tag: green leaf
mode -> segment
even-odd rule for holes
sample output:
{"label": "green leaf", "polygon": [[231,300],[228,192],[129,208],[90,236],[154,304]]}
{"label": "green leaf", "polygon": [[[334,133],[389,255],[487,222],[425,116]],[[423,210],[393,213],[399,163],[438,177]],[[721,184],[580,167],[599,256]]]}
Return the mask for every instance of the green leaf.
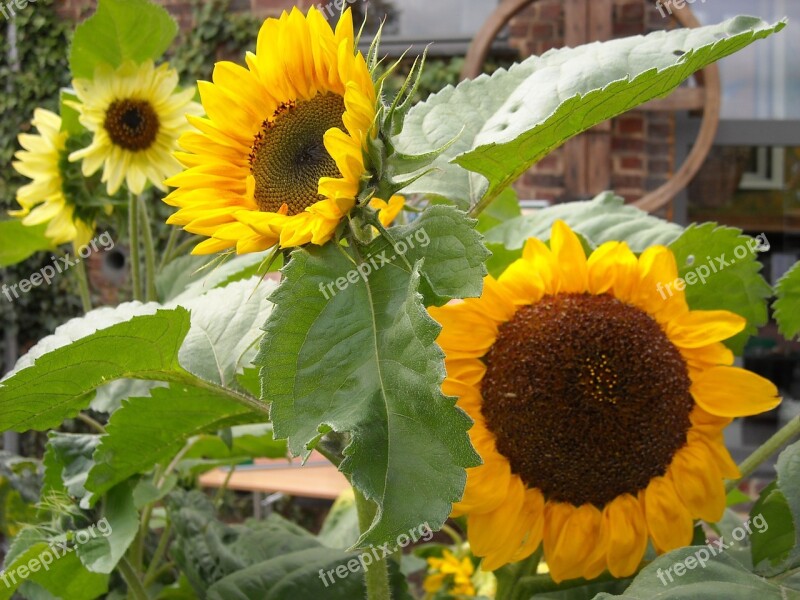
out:
{"label": "green leaf", "polygon": [[95,456],[96,464],[89,474],[86,486],[98,496],[137,473],[145,473],[160,462],[171,459],[185,444],[190,438],[204,432],[213,432],[224,427],[264,419],[245,407],[217,393],[175,384],[169,387],[153,389],[151,398],[132,398],[123,402],[123,406],[112,415]]}
{"label": "green leaf", "polygon": [[[33,226],[24,226],[20,220],[14,219],[0,222],[0,267],[5,267],[17,264],[25,260],[37,252],[52,249],[54,246],[51,240],[44,235],[48,224]],[[17,298],[20,291],[14,290],[9,281],[8,289],[3,291],[4,296],[1,300],[10,302]]]}
{"label": "green leaf", "polygon": [[752,519],[764,520],[764,524],[759,529],[751,526],[753,530],[750,537],[752,549],[752,561],[758,573],[764,575],[777,574],[786,569],[774,568],[784,563],[795,545],[795,527],[786,497],[777,487],[777,482],[772,482],[761,493],[759,498],[750,513]]}
{"label": "green leaf", "polygon": [[[189,313],[180,308],[172,311],[160,310],[153,315],[135,317],[130,320],[90,334],[75,342],[41,355],[33,366],[17,371],[0,385],[0,430],[12,429],[16,431],[55,428],[66,418],[72,417],[89,404],[93,390],[107,381],[124,377],[166,379],[165,373],[182,371],[177,360],[178,349],[189,328]],[[41,345],[39,352],[46,352]]]}
{"label": "green leaf", "polygon": [[355,503],[355,498],[352,490],[347,490],[337,498],[327,516],[318,535],[319,541],[326,546],[339,549],[344,549],[354,546],[360,535],[357,510]]}
{"label": "green leaf", "polygon": [[[694,546],[676,550],[661,556],[642,570],[623,594],[617,596],[605,593],[596,596],[594,600],[606,600],[610,598],[620,598],[632,600],[664,600],[722,598],[726,600],[751,600],[756,597],[765,600],[779,600],[796,597],[796,591],[777,583],[772,583],[750,572],[727,552],[720,552],[712,558],[708,546]],[[684,565],[678,568],[683,574],[676,574],[675,567],[679,564]],[[705,564],[703,568],[699,561],[701,557]],[[687,565],[694,565],[690,570]]]}
{"label": "green leaf", "polygon": [[[477,230],[487,236],[491,235],[492,230],[522,216],[517,195],[513,188],[508,187],[479,215]],[[486,260],[486,268],[491,275],[496,278],[500,276],[510,264],[522,256],[521,249],[514,250],[509,249],[498,243],[490,243],[487,238],[486,248],[493,254]]]}
{"label": "green leaf", "polygon": [[109,491],[105,498],[103,518],[94,525],[75,534],[80,542],[81,536],[89,537],[87,542],[77,544],[77,553],[82,563],[90,572],[109,574],[113,571],[138,533],[139,527],[139,515],[133,501],[133,482],[127,482]]}
{"label": "green leaf", "polygon": [[[760,240],[743,235],[740,229],[718,226],[714,222],[700,225],[692,225],[675,241],[670,246],[678,263],[679,277],[686,282],[686,298],[691,310],[728,310],[747,319],[747,326],[743,332],[725,342],[737,355],[741,355],[747,340],[768,320],[767,301],[772,294],[772,289],[760,274],[762,265],[756,257],[761,248]],[[661,282],[666,286],[676,282]],[[671,289],[661,293],[666,296]]]}
{"label": "green leaf", "polygon": [[490,244],[499,244],[509,250],[521,249],[530,237],[548,241],[553,223],[558,220],[562,220],[594,246],[598,246],[608,241],[625,241],[635,253],[642,253],[648,246],[669,244],[679,237],[683,230],[680,226],[664,221],[625,203],[622,198],[611,193],[604,193],[589,201],[573,202],[557,205],[515,218],[493,228],[486,233],[486,241]]}
{"label": "green leaf", "polygon": [[256,344],[263,334],[261,327],[272,308],[272,304],[266,299],[275,288],[274,282],[253,278],[229,284],[223,288],[213,289],[200,297],[185,301],[181,304],[192,311],[191,327],[180,349],[179,358],[181,365],[188,371],[205,380],[221,386],[238,389],[237,374],[250,365],[256,354]]}
{"label": "green leaf", "polygon": [[44,460],[45,468],[45,481],[49,489],[57,490],[64,489],[74,498],[81,499],[88,495],[85,487],[87,476],[94,465],[93,454],[100,441],[100,436],[88,434],[71,434],[50,432]]}
{"label": "green leaf", "polygon": [[177,34],[178,25],[165,9],[147,0],[100,0],[96,13],[79,25],[74,34],[70,55],[70,68],[74,78],[93,79],[97,65],[104,63],[116,68],[129,59],[138,64],[151,60],[155,61],[162,56]]}
{"label": "green leaf", "polygon": [[[72,600],[93,600],[108,592],[108,576],[89,572],[81,563],[74,549],[69,549],[65,555],[63,548],[42,541],[31,546],[14,558],[11,563],[5,565],[4,573],[9,584],[0,585],[0,600],[10,600],[14,592],[24,580],[39,585],[58,598],[68,598]],[[30,573],[30,566],[36,567],[36,572]],[[51,563],[44,569],[42,561]],[[21,577],[23,573],[28,573],[27,579]]]}
{"label": "green leaf", "polygon": [[283,271],[285,279],[270,299],[275,303],[256,364],[262,367],[263,396],[273,402],[271,412],[276,436],[287,438],[293,455],[306,454],[310,445],[328,428],[352,434],[341,469],[364,495],[379,505],[375,519],[358,544],[381,544],[426,522],[437,530],[449,515],[451,503],[460,499],[465,481],[465,467],[476,465],[478,458],[470,446],[466,433],[471,421],[439,389],[444,376],[443,354],[434,343],[440,329],[423,308],[419,293],[419,262],[410,275],[397,260],[372,273],[366,282],[360,278],[327,300],[321,292],[325,284],[350,272],[354,264],[344,256],[345,249],[332,244],[295,252]]}
{"label": "green leaf", "polygon": [[71,136],[79,136],[87,130],[79,123],[79,112],[68,103],[79,103],[79,99],[77,95],[63,88],[60,92],[60,101],[59,112],[62,120],[61,131],[66,132]]}
{"label": "green leaf", "polygon": [[[371,267],[367,279],[376,271],[385,267],[382,263],[395,264],[407,272],[411,271],[413,264],[422,261],[420,290],[426,306],[445,304],[453,298],[477,297],[481,294],[486,268],[484,264],[489,255],[481,240],[482,236],[475,230],[476,220],[468,218],[464,213],[453,207],[440,205],[427,208],[411,225],[394,227],[389,230],[391,242],[384,237],[375,240],[357,262],[365,268]],[[332,285],[327,290],[332,294],[340,291]],[[329,283],[336,282],[333,277]]]}
{"label": "green leaf", "polygon": [[462,83],[456,88],[448,87],[412,109],[395,144],[399,151],[408,154],[420,154],[441,146],[464,130],[457,142],[433,163],[440,171],[420,179],[408,187],[403,193],[420,193],[446,198],[463,206],[474,206],[482,199],[489,202],[536,162],[571,137],[652,99],[666,96],[695,71],[783,28],[785,20],[773,26],[753,17],[738,17],[721,24],[707,27],[654,32],[645,37],[633,37],[550,51],[541,57],[533,57],[510,69]]}
{"label": "green leaf", "polygon": [[775,318],[778,323],[781,334],[788,339],[792,339],[800,335],[800,299],[800,262],[798,262],[780,279],[775,290],[777,298],[773,306]]}

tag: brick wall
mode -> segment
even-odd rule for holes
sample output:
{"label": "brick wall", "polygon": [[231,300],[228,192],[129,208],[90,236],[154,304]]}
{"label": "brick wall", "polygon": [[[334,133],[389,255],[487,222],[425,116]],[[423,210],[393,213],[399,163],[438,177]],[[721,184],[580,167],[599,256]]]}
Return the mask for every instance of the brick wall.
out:
{"label": "brick wall", "polygon": [[[635,111],[612,121],[611,131],[611,157],[595,156],[591,160],[611,160],[611,188],[629,201],[635,201],[666,182],[675,169],[673,150],[675,130],[674,117],[666,113]],[[565,21],[562,0],[540,0],[518,14],[510,23],[511,44],[523,57],[542,54],[548,50],[565,46]],[[515,186],[520,198],[541,199],[558,202],[576,199],[565,190],[565,151],[560,148],[540,162],[520,179]],[[656,9],[646,0],[614,0],[613,29],[614,38],[642,34],[671,26],[670,19],[663,19]]]}
{"label": "brick wall", "polygon": [[[611,131],[611,157],[597,156],[591,160],[611,160],[611,188],[631,202],[664,184],[675,170],[673,155],[674,135],[674,119],[670,114],[639,111],[630,113],[613,121]],[[524,57],[563,46],[565,21],[561,0],[539,0],[516,16],[510,23],[511,45]],[[521,177],[515,186],[521,199],[542,199],[557,202],[575,199],[565,190],[565,152],[561,147]],[[663,18],[648,0],[614,0],[613,31],[615,37],[641,34],[671,26],[671,20]],[[313,0],[232,0],[232,10],[249,11],[260,17],[274,16],[296,5],[304,9],[318,3]],[[63,0],[61,12],[67,19],[79,19],[89,14],[96,4],[96,0]],[[179,21],[183,28],[192,28],[190,0],[159,0]]]}

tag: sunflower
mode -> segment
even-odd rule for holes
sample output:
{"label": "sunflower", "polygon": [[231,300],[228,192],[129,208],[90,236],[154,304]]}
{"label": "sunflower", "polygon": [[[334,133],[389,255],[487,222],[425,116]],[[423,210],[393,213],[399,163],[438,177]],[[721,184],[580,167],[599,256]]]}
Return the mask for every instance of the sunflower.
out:
{"label": "sunflower", "polygon": [[550,248],[537,239],[528,240],[522,256],[496,280],[487,276],[482,297],[430,311],[443,326],[438,340],[446,355],[447,377],[442,386],[475,421],[469,435],[484,464],[468,471],[464,498],[454,506],[454,515],[467,515],[470,546],[488,571],[528,557],[541,544],[553,579],[594,578],[607,569],[616,578],[634,573],[650,540],[659,553],[690,544],[695,520],[718,521],[727,503],[723,480],[740,475],[723,443],[723,430],[733,418],[769,411],[780,402],[774,384],[754,374],[732,366],[734,356],[721,342],[743,330],[746,320],[728,311],[693,311],[688,308],[684,294],[661,295],[659,285],[677,278],[676,260],[668,247],[654,246],[637,258],[624,242],[606,242],[587,258],[578,237],[561,221],[552,228]]}
{"label": "sunflower", "polygon": [[472,580],[474,569],[472,561],[467,557],[459,559],[448,550],[444,550],[442,558],[432,557],[427,559],[429,573],[424,582],[425,591],[431,595],[435,594],[445,588],[450,595],[457,595],[474,596],[476,592]]}
{"label": "sunflower", "polygon": [[65,195],[60,164],[64,157],[68,134],[61,131],[62,122],[61,117],[45,109],[36,108],[31,124],[38,130],[39,134],[21,134],[18,139],[23,149],[15,154],[17,161],[12,163],[15,170],[33,181],[19,188],[16,197],[21,209],[8,212],[11,216],[21,218],[24,225],[31,226],[48,223],[45,234],[56,245],[72,242],[79,246],[85,245],[90,239],[95,226],[75,217],[75,206]]}
{"label": "sunflower", "polygon": [[278,243],[285,248],[311,243],[322,245],[331,238],[342,218],[354,207],[365,168],[364,152],[376,117],[376,92],[367,63],[361,53],[356,51],[351,11],[344,12],[334,32],[319,11],[311,7],[306,17],[296,8],[277,19],[267,19],[260,30],[255,54],[247,53],[247,69],[226,61],[216,64],[212,82],[199,82],[200,96],[209,118],[190,118],[198,131],[185,134],[179,142],[184,151],[176,156],[188,169],[165,183],[177,188],[164,201],[180,209],[167,221],[190,232],[210,237],[193,249],[196,254],[212,253],[235,247],[239,253],[262,251]]}
{"label": "sunflower", "polygon": [[83,160],[82,169],[85,176],[90,176],[103,167],[102,182],[106,183],[108,194],[116,194],[124,180],[132,193],[141,194],[148,180],[164,192],[163,180],[179,172],[181,167],[173,155],[179,135],[189,129],[186,114],[202,114],[201,107],[192,101],[194,89],[177,91],[179,74],[166,63],[157,67],[150,61],[137,65],[129,60],[116,69],[106,65],[98,66],[93,80],[76,79],[73,84],[80,103],[70,101],[69,105],[79,111],[81,124],[94,134],[92,142],[89,146],[70,154],[69,161]]}

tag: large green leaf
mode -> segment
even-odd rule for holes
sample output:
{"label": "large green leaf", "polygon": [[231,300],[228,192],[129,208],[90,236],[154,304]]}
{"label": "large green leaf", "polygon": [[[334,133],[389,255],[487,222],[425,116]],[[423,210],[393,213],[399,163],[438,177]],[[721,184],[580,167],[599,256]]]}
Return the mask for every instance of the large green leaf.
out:
{"label": "large green leaf", "polygon": [[775,290],[777,298],[773,306],[775,318],[778,323],[781,334],[788,339],[792,339],[800,334],[800,298],[800,262],[798,262],[780,279]]}
{"label": "large green leaf", "polygon": [[695,71],[783,28],[785,21],[772,26],[752,17],[737,17],[716,26],[655,32],[645,37],[633,37],[550,51],[541,57],[533,57],[510,69],[462,83],[456,88],[449,87],[411,109],[402,132],[395,141],[398,150],[406,154],[424,154],[458,137],[457,141],[434,162],[438,172],[427,175],[409,186],[403,193],[422,193],[450,199],[463,206],[491,200],[536,162],[571,137],[649,100],[667,95]]}
{"label": "large green leaf", "polygon": [[275,284],[253,278],[236,282],[185,302],[176,308],[168,309],[154,303],[145,304],[131,303],[114,308],[97,309],[58,328],[54,334],[42,340],[18,362],[15,368],[0,384],[0,429],[44,429],[58,426],[62,421],[88,406],[96,389],[115,380],[126,378],[173,382],[195,387],[221,389],[227,385],[229,395],[248,402],[237,381],[237,374],[249,366],[256,353],[256,344],[263,332],[257,326],[265,320],[272,306],[265,298]]}
{"label": "large green leaf", "polygon": [[[419,262],[410,274],[401,261],[389,262],[366,279],[357,279],[329,299],[321,293],[327,283],[346,276],[354,267],[344,248],[330,244],[296,252],[283,271],[285,279],[270,299],[275,303],[256,363],[262,367],[263,396],[272,402],[271,414],[277,437],[288,437],[290,451],[296,455],[306,453],[322,431],[350,432],[351,438],[341,469],[364,495],[378,504],[376,519],[358,542],[363,545],[384,543],[426,522],[435,530],[445,522],[453,502],[460,499],[465,481],[465,468],[478,462],[466,435],[471,422],[439,389],[444,376],[442,351],[434,344],[440,328],[425,312],[419,293]],[[370,247],[362,255],[373,255]]]}
{"label": "large green leaf", "polygon": [[90,473],[86,484],[89,489],[99,495],[135,474],[147,472],[155,465],[174,456],[191,437],[206,432],[212,432],[241,423],[250,423],[263,418],[240,404],[232,401],[219,393],[174,384],[167,388],[152,389],[152,396],[148,398],[132,398],[123,402],[122,407],[113,414],[94,458],[96,464]]}
{"label": "large green leaf", "polygon": [[[670,245],[678,264],[679,275],[686,283],[686,298],[691,310],[728,310],[748,319],[744,332],[724,342],[737,354],[741,354],[748,339],[768,320],[767,301],[772,294],[772,289],[760,274],[762,266],[757,257],[757,253],[762,250],[761,240],[743,235],[740,229],[717,226],[714,222],[700,225],[692,225],[676,240]],[[675,282],[662,282],[665,286]],[[665,297],[668,292],[661,292]]]}
{"label": "large green leaf", "polygon": [[[61,547],[45,542],[39,542],[32,545],[14,557],[12,561],[4,565],[4,574],[8,583],[0,586],[0,600],[9,600],[20,585],[25,581],[37,584],[58,598],[68,598],[72,600],[93,600],[108,592],[108,575],[89,572],[81,563],[72,546],[65,550]],[[19,569],[25,569],[26,578],[21,578]],[[32,565],[36,572],[28,570]],[[49,563],[45,569],[44,563]]]}
{"label": "large green leaf", "polygon": [[[755,575],[728,553],[720,552],[713,558],[707,546],[693,546],[673,551],[661,556],[638,574],[629,588],[621,595],[602,593],[596,596],[594,600],[606,600],[610,598],[620,598],[632,600],[678,600],[723,598],[727,600],[752,600],[756,598],[764,600],[781,600],[798,597],[798,590],[789,586],[787,582],[772,582]],[[674,571],[677,564],[682,564],[680,576]],[[701,566],[700,557],[705,564]]]}
{"label": "large green leaf", "polygon": [[97,65],[104,63],[116,68],[128,60],[139,63],[160,58],[177,34],[178,25],[164,8],[148,0],[100,0],[96,13],[78,26],[74,35],[70,55],[70,68],[75,78],[93,79]]}
{"label": "large green leaf", "polygon": [[79,543],[76,547],[79,558],[86,568],[92,572],[110,574],[115,568],[136,536],[139,530],[139,514],[134,504],[133,491],[133,482],[128,481],[109,491],[103,504],[103,518],[89,527],[76,533],[77,537],[87,539],[84,543]]}
{"label": "large green leaf", "polygon": [[189,328],[189,312],[180,308],[172,311],[160,310],[153,315],[137,317],[91,334],[73,343],[41,355],[33,366],[20,370],[0,384],[0,430],[11,429],[18,431],[58,427],[65,418],[72,417],[89,404],[92,391],[107,381],[125,377],[153,379],[166,379],[166,373],[178,373],[182,371],[177,360],[178,349]]}
{"label": "large green leaf", "polygon": [[573,202],[557,205],[509,220],[492,228],[485,233],[487,244],[500,244],[508,250],[521,249],[529,238],[549,239],[551,228],[555,221],[562,220],[594,246],[610,241],[625,241],[635,253],[640,253],[650,246],[660,244],[669,244],[679,237],[683,230],[680,226],[652,216],[632,206],[626,205],[622,198],[611,193],[604,193],[589,201]]}
{"label": "large green leaf", "polygon": [[[0,221],[0,268],[20,263],[38,251],[53,249],[53,243],[45,236],[46,224],[31,227],[23,225],[20,220],[14,219],[10,220]],[[3,291],[4,297],[0,298],[0,302],[11,301],[15,296],[14,290]]]}

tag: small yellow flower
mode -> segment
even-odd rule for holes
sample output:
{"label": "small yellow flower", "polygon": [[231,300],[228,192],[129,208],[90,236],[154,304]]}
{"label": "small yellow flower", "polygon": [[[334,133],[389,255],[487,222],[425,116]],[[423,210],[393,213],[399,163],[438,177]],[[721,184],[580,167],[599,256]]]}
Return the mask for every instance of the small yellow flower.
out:
{"label": "small yellow flower", "polygon": [[656,245],[637,258],[625,243],[606,242],[587,258],[578,237],[561,221],[553,226],[549,248],[537,239],[528,240],[522,256],[497,279],[486,277],[482,297],[429,311],[443,326],[438,341],[446,355],[447,378],[442,386],[475,421],[469,435],[484,464],[468,470],[464,497],[454,508],[454,515],[468,515],[469,543],[487,571],[528,557],[542,544],[552,579],[595,578],[607,569],[617,578],[632,574],[643,558],[649,539],[660,553],[690,544],[695,519],[717,522],[726,507],[724,479],[740,475],[724,444],[723,430],[734,418],[768,411],[781,402],[773,383],[733,365],[734,356],[721,342],[742,331],[746,320],[728,311],[691,311],[682,292],[665,299],[659,294],[657,284],[677,279],[676,259],[668,248]]}
{"label": "small yellow flower", "polygon": [[467,556],[460,560],[448,550],[444,550],[442,558],[432,557],[427,559],[429,572],[424,583],[424,589],[431,595],[445,589],[450,595],[456,595],[475,596],[475,588],[472,582],[472,577],[474,573],[474,567],[471,561]]}
{"label": "small yellow flower", "polygon": [[94,230],[94,226],[75,217],[75,206],[66,196],[63,189],[63,180],[60,168],[60,164],[65,154],[65,148],[68,134],[61,131],[62,120],[59,116],[45,109],[36,108],[32,124],[38,131],[38,135],[30,134],[20,134],[19,142],[23,149],[15,154],[17,161],[12,163],[14,169],[24,176],[30,178],[32,182],[21,187],[17,193],[17,202],[23,207],[19,210],[9,211],[10,216],[21,218],[24,225],[33,226],[48,223],[45,234],[55,245],[72,242],[79,246],[86,244],[90,239]]}
{"label": "small yellow flower", "polygon": [[157,67],[150,61],[138,65],[129,61],[115,69],[107,65],[98,66],[93,80],[76,79],[73,84],[80,103],[70,103],[80,114],[80,123],[95,135],[90,146],[70,154],[70,161],[82,160],[82,171],[87,178],[103,167],[102,181],[110,195],[116,194],[124,181],[132,193],[141,194],[148,181],[165,192],[163,180],[178,173],[182,167],[173,156],[179,135],[190,128],[186,114],[202,115],[201,107],[192,101],[194,89],[177,91],[179,74],[166,63]]}

